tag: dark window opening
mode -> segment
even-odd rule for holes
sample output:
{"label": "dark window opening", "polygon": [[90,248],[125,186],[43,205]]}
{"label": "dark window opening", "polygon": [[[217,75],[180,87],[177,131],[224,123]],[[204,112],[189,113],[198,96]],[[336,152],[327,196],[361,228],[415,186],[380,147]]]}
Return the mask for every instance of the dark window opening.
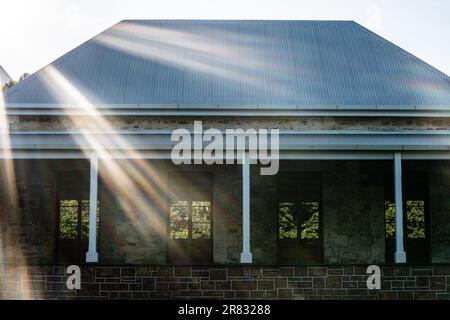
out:
{"label": "dark window opening", "polygon": [[[56,259],[58,263],[83,263],[85,260],[85,256],[88,249],[89,231],[89,182],[87,178],[87,173],[81,172],[61,172],[58,178],[58,186],[56,210],[57,215],[56,238]],[[98,200],[97,205],[97,239],[99,236],[99,218],[100,214],[99,210],[100,204]]]}
{"label": "dark window opening", "polygon": [[196,172],[181,172],[169,173],[169,237],[168,260],[172,263],[208,263],[212,262],[212,179],[210,173]]}
{"label": "dark window opening", "polygon": [[[425,263],[429,262],[430,258],[428,223],[429,218],[428,207],[428,188],[427,177],[424,173],[414,172],[405,172],[403,179],[403,219],[404,245],[408,263]],[[386,262],[390,263],[394,263],[395,245],[395,198],[393,186],[394,181],[392,173],[387,173],[385,180],[385,226],[386,248]]]}
{"label": "dark window opening", "polygon": [[321,173],[299,172],[279,173],[277,186],[278,198],[278,262],[282,264],[307,264],[320,263],[322,259],[321,226]]}

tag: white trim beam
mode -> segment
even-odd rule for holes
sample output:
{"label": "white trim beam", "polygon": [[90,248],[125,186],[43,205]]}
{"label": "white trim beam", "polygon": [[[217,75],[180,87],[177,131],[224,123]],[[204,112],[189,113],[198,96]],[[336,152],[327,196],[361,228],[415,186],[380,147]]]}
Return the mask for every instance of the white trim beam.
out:
{"label": "white trim beam", "polygon": [[[450,151],[450,130],[440,131],[354,131],[338,130],[328,131],[282,131],[279,135],[280,151],[301,151],[312,150],[325,151],[329,150],[364,151]],[[171,131],[144,131],[127,131],[93,132],[85,133],[74,131],[23,131],[1,132],[9,137],[11,150],[90,150],[91,144],[87,136],[91,136],[101,143],[106,150],[120,150],[124,152],[128,150],[171,150],[178,143],[171,140]],[[203,141],[202,148],[208,146],[208,141]]]}
{"label": "white trim beam", "polygon": [[[391,151],[367,151],[363,150],[359,151],[339,150],[280,150],[280,160],[394,160],[394,153]],[[12,150],[8,152],[0,150],[0,159],[40,159],[44,160],[61,159],[88,159],[85,154],[90,151],[70,150],[47,150],[37,149],[35,150]],[[100,159],[154,159],[167,160],[171,159],[171,154],[170,150],[136,150],[129,154],[125,151],[116,150],[109,152]],[[402,160],[450,160],[450,151],[402,151]]]}
{"label": "white trim beam", "polygon": [[[312,106],[302,105],[196,105],[170,104],[162,105],[152,104],[96,104],[95,108],[101,115],[130,116],[206,116],[210,117],[221,116],[268,116],[272,117],[277,116],[329,116],[338,117],[342,116],[359,117],[450,117],[450,106],[427,106],[365,105],[316,105]],[[8,103],[5,109],[6,115],[17,116],[17,115],[34,116],[66,116],[89,115],[86,110],[81,107],[75,105],[57,104],[28,104]]]}

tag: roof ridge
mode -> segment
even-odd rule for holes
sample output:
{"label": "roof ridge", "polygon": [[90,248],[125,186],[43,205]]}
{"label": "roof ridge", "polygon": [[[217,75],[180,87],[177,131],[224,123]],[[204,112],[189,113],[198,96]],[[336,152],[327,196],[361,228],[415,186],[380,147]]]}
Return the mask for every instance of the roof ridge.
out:
{"label": "roof ridge", "polygon": [[338,22],[343,23],[349,23],[356,22],[353,20],[336,20],[314,19],[304,19],[300,20],[296,19],[123,19],[118,23],[130,21],[153,22],[213,22],[228,22],[230,23],[237,22],[241,23],[246,22],[259,22],[263,23],[270,22],[292,22],[317,23],[315,22],[322,23],[334,23]]}

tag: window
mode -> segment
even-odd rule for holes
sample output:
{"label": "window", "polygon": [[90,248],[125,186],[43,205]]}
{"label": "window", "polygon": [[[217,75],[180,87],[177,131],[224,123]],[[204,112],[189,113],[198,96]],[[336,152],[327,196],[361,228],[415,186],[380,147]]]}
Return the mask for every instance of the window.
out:
{"label": "window", "polygon": [[[59,239],[88,239],[89,233],[89,200],[60,200],[59,207]],[[98,201],[97,206],[97,237],[99,233],[99,207],[100,203]]]}
{"label": "window", "polygon": [[395,221],[395,204],[394,202],[389,200],[385,200],[385,235],[387,239],[390,239],[395,238],[395,226],[396,228]]}
{"label": "window", "polygon": [[278,178],[278,259],[279,263],[321,263],[322,249],[320,230],[321,177],[319,173],[301,172],[290,172],[288,173],[279,173]]}
{"label": "window", "polygon": [[407,237],[410,239],[426,239],[425,220],[425,200],[407,200],[406,203],[407,227],[406,228]]}
{"label": "window", "polygon": [[295,204],[292,202],[280,202],[279,205],[279,239],[297,239],[297,220],[295,208]]}
{"label": "window", "polygon": [[299,223],[297,217],[295,204],[292,202],[283,202],[279,203],[279,239],[296,239],[298,236],[298,232],[300,232],[300,239],[319,239],[319,202],[315,201],[316,202],[299,202],[299,209],[304,219]]}
{"label": "window", "polygon": [[302,222],[300,232],[301,232],[300,237],[302,239],[319,239],[319,202],[301,202],[301,210],[304,214],[304,218]]}
{"label": "window", "polygon": [[169,174],[169,248],[168,257],[170,262],[177,263],[208,263],[212,261],[212,179],[210,173],[198,172],[178,172]]}
{"label": "window", "polygon": [[[57,223],[56,230],[56,260],[60,263],[81,263],[85,261],[85,255],[88,249],[89,231],[89,186],[88,173],[82,172],[60,172],[58,179],[58,186],[56,210],[56,219]],[[100,202],[98,200],[97,205],[97,237],[99,237]]]}
{"label": "window", "polygon": [[[427,183],[426,175],[421,173],[405,172],[403,182],[403,210],[404,244],[408,263],[425,263],[429,261],[429,249],[427,225],[428,216]],[[393,178],[392,174],[386,174],[385,185],[385,226],[386,248],[386,262],[394,262],[396,225],[395,220],[395,207],[393,185]]]}
{"label": "window", "polygon": [[190,202],[186,201],[176,201],[170,204],[170,239],[211,239],[211,201],[194,201]]}

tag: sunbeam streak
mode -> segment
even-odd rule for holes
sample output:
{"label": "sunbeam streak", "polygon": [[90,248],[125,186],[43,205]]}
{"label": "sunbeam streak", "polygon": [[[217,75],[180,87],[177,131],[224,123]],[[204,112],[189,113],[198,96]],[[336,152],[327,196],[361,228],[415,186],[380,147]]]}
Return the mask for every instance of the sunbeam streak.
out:
{"label": "sunbeam streak", "polygon": [[[159,173],[145,161],[139,158],[138,152],[118,135],[113,133],[113,127],[98,111],[94,105],[69,81],[54,67],[50,66],[45,69],[45,79],[56,98],[63,100],[68,99],[73,101],[85,111],[88,116],[83,118],[69,115],[73,124],[82,135],[82,140],[77,142],[88,159],[91,151],[96,151],[101,161],[101,166],[105,169],[99,171],[100,175],[108,188],[115,193],[121,206],[130,220],[144,238],[149,239],[150,235],[149,230],[154,230],[162,237],[166,235],[166,229],[163,219],[149,221],[146,217],[146,212],[156,209],[160,212],[166,212],[166,203],[160,193],[155,189],[155,185],[162,185],[163,179]],[[114,157],[119,154],[123,160],[119,161]],[[81,147],[84,143],[88,143],[88,149]],[[115,149],[114,154],[110,149]],[[149,181],[155,181],[154,185]]]}
{"label": "sunbeam streak", "polygon": [[272,89],[285,96],[293,96],[292,92],[282,85],[283,77],[278,77],[284,73],[290,74],[294,72],[281,60],[276,66],[271,62],[270,51],[266,52],[260,49],[263,38],[262,36],[252,36],[253,43],[248,44],[248,40],[244,33],[234,32],[234,38],[216,30],[215,37],[205,37],[201,35],[185,31],[183,32],[155,26],[145,26],[124,22],[97,36],[94,41],[108,48],[115,49],[130,55],[134,55],[149,60],[195,72],[200,72],[240,84],[260,88],[264,87],[264,73],[269,71],[274,81],[271,82]]}
{"label": "sunbeam streak", "polygon": [[[13,232],[8,232],[8,228],[12,225],[19,229],[14,231],[20,234],[23,223],[25,223],[20,215],[18,204],[18,198],[13,153],[11,148],[9,122],[6,111],[3,94],[0,91],[0,176],[1,180],[0,184],[4,194],[4,201],[0,211],[0,274],[12,274],[21,278],[22,286],[16,288],[15,293],[17,298],[24,299],[33,299],[33,294],[28,275],[28,265],[26,257],[20,244],[9,237]],[[5,285],[10,287],[10,282]],[[18,223],[12,223],[14,221]]]}

